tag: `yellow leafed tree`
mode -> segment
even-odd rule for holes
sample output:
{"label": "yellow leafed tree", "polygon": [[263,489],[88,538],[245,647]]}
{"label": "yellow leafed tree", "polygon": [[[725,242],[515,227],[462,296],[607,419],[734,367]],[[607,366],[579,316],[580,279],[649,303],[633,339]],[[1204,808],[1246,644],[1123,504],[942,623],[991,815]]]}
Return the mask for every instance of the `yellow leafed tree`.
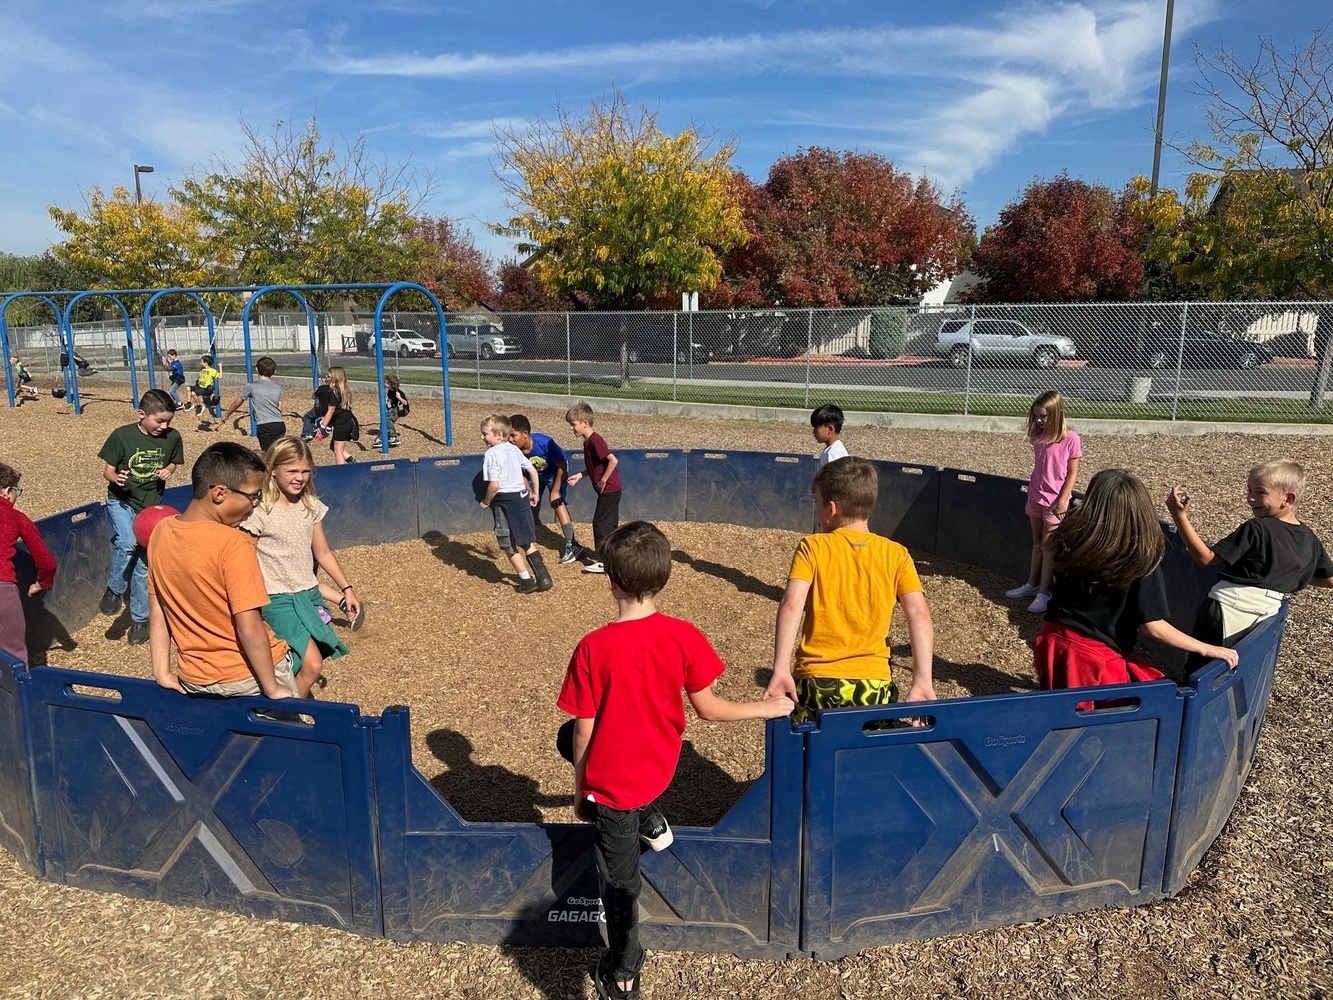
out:
{"label": "yellow leafed tree", "polygon": [[192,213],[172,200],[164,203],[148,199],[137,205],[126,188],[117,186],[109,199],[97,186],[88,191],[85,212],[51,206],[48,213],[69,239],[52,247],[52,254],[75,271],[88,276],[97,287],[119,288],[193,287],[209,284],[220,271],[225,271],[230,262],[217,260],[206,248],[198,222]]}
{"label": "yellow leafed tree", "polygon": [[577,118],[558,107],[556,122],[534,122],[523,128],[499,128],[496,132],[500,164],[496,174],[507,194],[512,215],[506,223],[493,226],[495,232],[518,239],[519,253],[535,257],[531,266],[545,287],[558,298],[576,295],[596,309],[642,309],[654,296],[713,288],[721,274],[721,254],[747,239],[729,165],[733,149],[725,144],[710,153],[708,139],[691,128],[673,137],[663,133],[648,108],[632,111],[618,90],[609,99],[592,102],[585,116]]}

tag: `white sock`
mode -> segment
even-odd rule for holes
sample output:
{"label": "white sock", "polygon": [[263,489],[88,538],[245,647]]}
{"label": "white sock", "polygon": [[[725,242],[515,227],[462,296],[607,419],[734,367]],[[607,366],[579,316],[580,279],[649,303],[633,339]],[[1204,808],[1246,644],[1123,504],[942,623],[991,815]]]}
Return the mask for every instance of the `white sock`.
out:
{"label": "white sock", "polygon": [[527,571],[522,571],[519,575],[520,579],[526,580],[531,578],[531,574]]}

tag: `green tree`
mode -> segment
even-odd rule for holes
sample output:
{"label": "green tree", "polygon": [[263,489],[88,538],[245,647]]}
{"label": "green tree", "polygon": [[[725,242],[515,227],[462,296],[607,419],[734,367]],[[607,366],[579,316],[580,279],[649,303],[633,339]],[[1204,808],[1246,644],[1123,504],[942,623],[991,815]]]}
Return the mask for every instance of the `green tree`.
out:
{"label": "green tree", "polygon": [[[280,122],[265,136],[243,121],[244,148],[241,162],[234,167],[220,160],[210,174],[185,179],[172,195],[194,214],[215,257],[231,259],[234,278],[240,284],[329,284],[402,280],[417,271],[417,262],[428,250],[423,240],[413,239],[416,208],[430,192],[429,180],[420,185],[407,162],[396,166],[371,158],[363,135],[351,141],[324,142],[315,117],[299,129]],[[313,308],[322,312],[349,298],[365,302],[374,297],[338,292],[307,294]],[[319,326],[321,349],[327,337],[322,314]]]}
{"label": "green tree", "polygon": [[721,276],[720,255],[747,238],[728,163],[733,151],[728,144],[709,152],[709,140],[692,127],[673,137],[661,132],[654,113],[643,106],[635,113],[617,90],[608,99],[593,101],[581,118],[558,108],[555,122],[534,122],[523,128],[498,128],[495,133],[500,161],[496,174],[509,199],[511,218],[493,231],[518,239],[519,253],[537,256],[530,266],[549,291],[558,298],[576,297],[597,309],[638,309],[661,295],[710,289]]}
{"label": "green tree", "polygon": [[[1319,29],[1307,44],[1284,53],[1269,39],[1261,39],[1256,57],[1246,60],[1227,47],[1210,56],[1195,56],[1204,82],[1210,139],[1193,141],[1186,153],[1198,169],[1188,178],[1183,199],[1171,190],[1151,195],[1142,179],[1137,182],[1137,210],[1153,226],[1146,253],[1150,263],[1167,270],[1176,282],[1195,285],[1213,299],[1282,298],[1333,299],[1333,94],[1327,83],[1333,76],[1333,45]],[[1323,345],[1310,405],[1322,406],[1333,363],[1333,310],[1321,309],[1318,333]]]}

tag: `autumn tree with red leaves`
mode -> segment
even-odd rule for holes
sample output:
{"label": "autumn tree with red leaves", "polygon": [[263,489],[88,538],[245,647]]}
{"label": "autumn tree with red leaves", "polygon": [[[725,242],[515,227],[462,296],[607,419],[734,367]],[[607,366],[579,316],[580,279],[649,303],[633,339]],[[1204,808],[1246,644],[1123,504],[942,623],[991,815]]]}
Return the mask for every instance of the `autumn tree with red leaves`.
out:
{"label": "autumn tree with red leaves", "polygon": [[975,225],[956,193],[946,199],[928,179],[915,180],[878,155],[836,152],[814,147],[775,161],[763,186],[736,175],[736,194],[743,207],[749,242],[731,250],[725,259],[723,281],[705,299],[711,307],[774,305],[837,307],[879,305],[913,299],[962,268],[975,241]]}
{"label": "autumn tree with red leaves", "polygon": [[496,294],[490,259],[475,246],[471,232],[459,228],[451,219],[423,217],[416,219],[410,236],[417,246],[416,272],[413,279],[434,293],[447,311],[467,309],[479,302],[489,301]]}
{"label": "autumn tree with red leaves", "polygon": [[537,275],[530,269],[513,260],[502,261],[497,273],[499,292],[490,304],[497,312],[515,312],[534,313],[564,311],[576,308],[572,300],[559,299],[547,289]]}
{"label": "autumn tree with red leaves", "polygon": [[983,280],[967,297],[978,302],[1121,301],[1139,298],[1145,274],[1142,254],[1146,237],[1145,223],[1131,210],[1128,198],[1116,196],[1107,186],[1090,184],[1063,174],[1048,181],[1034,180],[1019,199],[1001,211],[999,222],[985,231],[971,265]]}

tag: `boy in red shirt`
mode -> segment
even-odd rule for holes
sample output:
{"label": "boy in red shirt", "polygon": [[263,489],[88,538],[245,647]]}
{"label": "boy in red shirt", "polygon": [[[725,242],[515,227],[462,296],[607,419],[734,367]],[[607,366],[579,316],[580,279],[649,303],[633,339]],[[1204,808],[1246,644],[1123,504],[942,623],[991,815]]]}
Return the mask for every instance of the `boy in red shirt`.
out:
{"label": "boy in red shirt", "polygon": [[711,721],[782,717],[791,714],[795,703],[782,695],[766,701],[735,703],[716,695],[711,687],[726,668],[704,635],[690,623],[658,613],[653,597],[667,584],[671,568],[671,547],[665,535],[652,523],[637,520],[619,527],[604,540],[602,551],[609,587],[618,605],[617,620],[584,636],[573,653],[557,706],[575,717],[560,728],[556,747],[575,766],[575,815],[595,824],[595,853],[609,946],[594,972],[594,983],[601,998],[637,998],[645,953],[639,942],[637,902],[641,886],[639,858],[641,839],[656,851],[671,845],[672,833],[653,801],[668,788],[677,766],[685,723],[682,688],[699,718]]}
{"label": "boy in red shirt", "polygon": [[599,560],[585,564],[584,573],[604,573],[604,561],[601,550],[605,541],[617,527],[622,486],[622,480],[617,470],[618,460],[610,450],[602,436],[593,430],[594,413],[590,405],[581,401],[567,411],[566,419],[573,431],[583,442],[585,471],[568,476],[567,484],[570,488],[580,482],[585,475],[589,477],[598,496],[592,521],[593,541]]}

